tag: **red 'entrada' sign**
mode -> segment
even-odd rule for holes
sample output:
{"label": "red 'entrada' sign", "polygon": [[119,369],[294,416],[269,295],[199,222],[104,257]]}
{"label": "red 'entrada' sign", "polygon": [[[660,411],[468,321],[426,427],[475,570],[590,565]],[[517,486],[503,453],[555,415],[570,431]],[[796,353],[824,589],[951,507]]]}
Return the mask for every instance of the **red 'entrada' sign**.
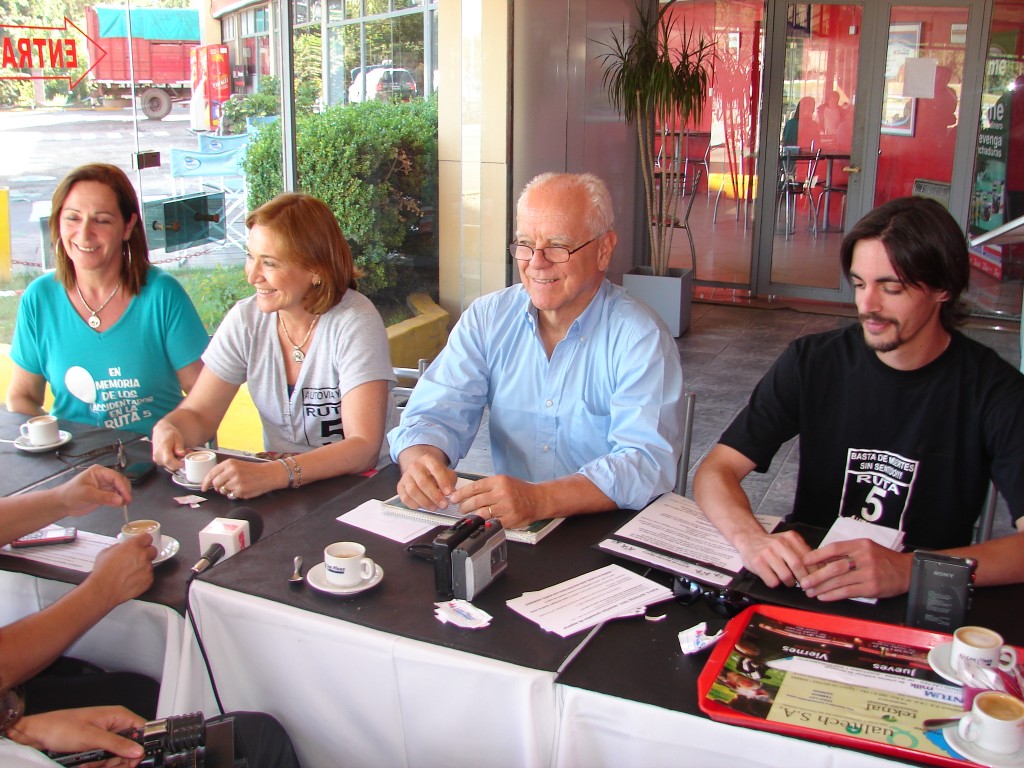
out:
{"label": "red 'entrada' sign", "polygon": [[[7,30],[6,34],[0,38],[0,80],[57,79],[68,79],[69,88],[74,88],[107,54],[102,48],[75,24],[65,17],[63,27],[0,25],[0,30]],[[79,46],[76,38],[67,34],[69,26],[94,43],[99,54],[88,69],[73,81],[79,62]],[[32,69],[70,70],[67,74],[36,75],[18,70],[28,70]]]}

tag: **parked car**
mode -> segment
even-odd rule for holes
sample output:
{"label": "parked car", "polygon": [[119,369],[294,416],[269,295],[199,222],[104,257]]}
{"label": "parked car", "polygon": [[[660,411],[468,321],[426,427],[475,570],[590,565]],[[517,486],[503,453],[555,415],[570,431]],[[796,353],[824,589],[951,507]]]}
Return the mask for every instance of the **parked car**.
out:
{"label": "parked car", "polygon": [[361,102],[365,100],[374,100],[389,101],[394,100],[409,101],[417,95],[418,88],[412,73],[405,69],[379,67],[359,72],[354,78],[348,90],[348,101],[352,103]]}

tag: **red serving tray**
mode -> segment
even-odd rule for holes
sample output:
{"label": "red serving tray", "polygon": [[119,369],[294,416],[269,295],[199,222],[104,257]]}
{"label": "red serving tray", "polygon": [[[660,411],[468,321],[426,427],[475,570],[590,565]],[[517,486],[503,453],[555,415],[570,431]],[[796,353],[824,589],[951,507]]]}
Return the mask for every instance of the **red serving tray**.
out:
{"label": "red serving tray", "polygon": [[796,725],[771,721],[740,712],[708,698],[708,692],[723,668],[729,655],[754,616],[761,616],[812,629],[858,636],[929,649],[951,640],[951,635],[943,633],[902,626],[811,612],[792,608],[766,605],[754,605],[740,613],[727,624],[724,635],[716,644],[698,679],[698,702],[702,711],[714,720],[736,725],[770,731],[802,739],[816,740],[858,750],[871,751],[894,757],[956,768],[961,768],[971,762],[949,756],[935,755],[907,747],[879,743],[849,735],[839,734]]}

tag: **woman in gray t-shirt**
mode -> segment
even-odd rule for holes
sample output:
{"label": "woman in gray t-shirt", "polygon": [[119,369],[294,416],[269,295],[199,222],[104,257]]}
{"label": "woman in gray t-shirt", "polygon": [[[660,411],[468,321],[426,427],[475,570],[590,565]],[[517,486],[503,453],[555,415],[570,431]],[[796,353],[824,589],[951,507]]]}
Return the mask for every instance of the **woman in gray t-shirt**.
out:
{"label": "woman in gray t-shirt", "polygon": [[383,436],[397,421],[391,390],[395,382],[384,325],[373,303],[355,290],[356,269],[348,246],[330,209],[320,200],[302,193],[285,193],[247,215],[249,233],[246,275],[256,294],[237,303],[226,316],[203,357],[205,367],[197,383],[181,405],[156,424],[153,433],[153,461],[177,472],[190,449],[212,439],[240,385],[246,383],[260,415],[266,451],[285,454],[275,461],[263,463],[229,460],[218,463],[203,482],[202,490],[213,489],[233,499],[250,498],[278,488],[292,487],[329,477],[366,471],[387,462],[388,449]]}

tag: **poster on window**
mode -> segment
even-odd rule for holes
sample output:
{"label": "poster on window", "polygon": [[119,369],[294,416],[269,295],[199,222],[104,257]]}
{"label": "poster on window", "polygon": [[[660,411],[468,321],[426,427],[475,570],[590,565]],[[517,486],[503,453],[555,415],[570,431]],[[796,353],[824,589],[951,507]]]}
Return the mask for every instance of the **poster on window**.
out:
{"label": "poster on window", "polygon": [[921,30],[920,22],[907,24],[891,24],[889,28],[884,84],[883,111],[880,131],[884,134],[907,136],[914,136],[916,112],[916,98],[905,95],[904,90],[907,81],[906,64],[907,60],[917,58],[920,46]]}

